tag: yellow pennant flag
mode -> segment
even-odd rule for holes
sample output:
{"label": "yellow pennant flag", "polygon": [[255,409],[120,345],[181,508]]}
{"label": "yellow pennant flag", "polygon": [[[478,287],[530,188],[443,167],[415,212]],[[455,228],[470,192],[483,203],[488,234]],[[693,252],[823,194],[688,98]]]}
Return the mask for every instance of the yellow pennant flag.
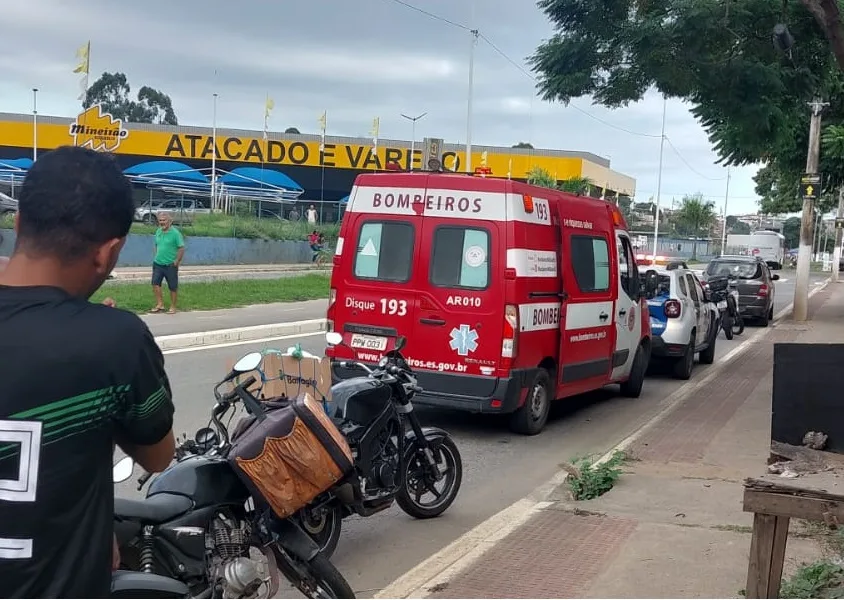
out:
{"label": "yellow pennant flag", "polygon": [[274,108],[274,101],[271,97],[267,96],[266,100],[265,109],[265,117],[267,118],[269,117],[271,112]]}
{"label": "yellow pennant flag", "polygon": [[77,65],[73,71],[74,73],[89,74],[90,60],[90,40],[84,45],[77,50],[76,56],[77,60]]}

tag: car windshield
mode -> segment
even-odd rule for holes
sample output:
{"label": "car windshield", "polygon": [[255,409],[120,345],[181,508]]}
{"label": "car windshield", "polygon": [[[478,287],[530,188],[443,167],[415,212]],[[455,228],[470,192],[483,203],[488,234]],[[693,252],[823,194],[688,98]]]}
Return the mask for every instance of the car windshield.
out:
{"label": "car windshield", "polygon": [[761,267],[758,263],[742,261],[711,261],[707,267],[706,272],[707,276],[727,276],[742,279],[756,279],[762,277]]}

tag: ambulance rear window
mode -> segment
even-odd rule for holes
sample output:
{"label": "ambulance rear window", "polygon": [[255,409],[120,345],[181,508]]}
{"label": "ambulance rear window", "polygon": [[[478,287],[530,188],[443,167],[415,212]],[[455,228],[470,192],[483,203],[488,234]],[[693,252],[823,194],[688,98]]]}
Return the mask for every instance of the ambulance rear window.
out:
{"label": "ambulance rear window", "polygon": [[436,286],[454,288],[465,288],[479,290],[487,288],[489,280],[489,233],[485,229],[454,226],[441,226],[435,230],[430,271],[430,282]]}
{"label": "ambulance rear window", "polygon": [[609,290],[609,278],[610,268],[608,244],[606,238],[600,237],[577,235],[573,235],[570,240],[571,250],[571,260],[577,285],[581,292],[601,292]]}
{"label": "ambulance rear window", "polygon": [[358,238],[355,258],[354,273],[357,278],[361,279],[394,282],[406,282],[410,280],[414,243],[414,229],[411,223],[395,221],[367,221],[362,224]]}

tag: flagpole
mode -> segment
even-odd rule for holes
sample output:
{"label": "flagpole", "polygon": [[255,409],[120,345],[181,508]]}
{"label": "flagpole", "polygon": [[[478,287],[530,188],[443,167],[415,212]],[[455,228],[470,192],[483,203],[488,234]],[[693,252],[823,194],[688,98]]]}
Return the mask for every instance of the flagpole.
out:
{"label": "flagpole", "polygon": [[37,161],[37,149],[38,145],[37,136],[37,98],[38,88],[32,88],[33,96],[33,162]]}
{"label": "flagpole", "polygon": [[[325,109],[321,121],[321,137],[320,152],[321,174],[320,197],[320,225],[324,224],[324,193],[325,171],[325,144],[327,124],[327,109]],[[339,215],[339,203],[338,205],[338,217]]]}
{"label": "flagpole", "polygon": [[218,95],[215,91],[213,94],[212,141],[212,162],[211,173],[212,179],[211,186],[212,200],[211,204],[213,208],[218,208],[217,203],[217,189],[216,166],[216,146],[217,124],[217,103]]}
{"label": "flagpole", "polygon": [[[472,125],[473,103],[474,71],[474,64],[475,50],[479,35],[478,29],[473,28],[469,30],[471,35],[470,42],[470,54],[468,75],[467,114],[466,153],[466,173],[472,173]],[[471,12],[470,27],[473,27],[475,16],[475,7],[474,0],[470,0],[471,6]]]}

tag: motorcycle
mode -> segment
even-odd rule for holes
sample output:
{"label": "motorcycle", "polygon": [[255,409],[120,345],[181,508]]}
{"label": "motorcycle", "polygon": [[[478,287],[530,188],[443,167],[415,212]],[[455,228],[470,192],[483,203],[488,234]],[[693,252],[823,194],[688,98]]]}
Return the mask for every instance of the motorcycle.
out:
{"label": "motorcycle", "polygon": [[[257,381],[251,376],[224,395],[219,392],[220,387],[241,375],[255,370],[262,360],[261,353],[251,353],[239,360],[227,377],[213,388],[216,402],[211,414],[213,426],[200,429],[193,439],[184,439],[177,447],[172,465],[151,480],[144,501],[115,497],[114,524],[121,557],[121,568],[137,572],[158,574],[178,580],[187,586],[191,597],[272,598],[278,591],[281,573],[308,598],[355,598],[349,584],[294,519],[279,519],[260,498],[253,497],[226,459],[232,443],[222,419],[240,400],[252,416],[264,416],[260,403],[245,390]],[[129,456],[114,465],[113,478],[116,483],[131,478],[134,464]],[[142,489],[152,475],[145,473],[138,481],[138,490]],[[260,559],[266,559],[266,572],[259,572]]]}
{"label": "motorcycle", "polygon": [[744,331],[745,327],[744,322],[738,307],[739,295],[736,280],[728,277],[710,278],[708,285],[713,302],[716,302],[721,315],[721,326],[728,340],[733,339],[734,335],[741,335]]}
{"label": "motorcycle", "polygon": [[[421,390],[413,373],[400,351],[406,344],[405,337],[398,337],[393,350],[385,355],[374,370],[363,363],[348,361],[339,363],[342,368],[355,368],[363,372],[362,376],[344,380],[332,385],[329,415],[348,441],[354,460],[354,471],[318,497],[297,515],[303,528],[320,546],[322,552],[330,557],[339,541],[342,520],[354,514],[367,517],[389,508],[395,502],[408,515],[420,519],[437,517],[447,510],[457,497],[462,480],[462,460],[457,446],[446,431],[433,427],[422,427],[413,410],[412,397]],[[334,346],[343,344],[342,335],[336,332],[328,332],[325,341]],[[433,496],[429,503],[421,500],[427,493]]]}

